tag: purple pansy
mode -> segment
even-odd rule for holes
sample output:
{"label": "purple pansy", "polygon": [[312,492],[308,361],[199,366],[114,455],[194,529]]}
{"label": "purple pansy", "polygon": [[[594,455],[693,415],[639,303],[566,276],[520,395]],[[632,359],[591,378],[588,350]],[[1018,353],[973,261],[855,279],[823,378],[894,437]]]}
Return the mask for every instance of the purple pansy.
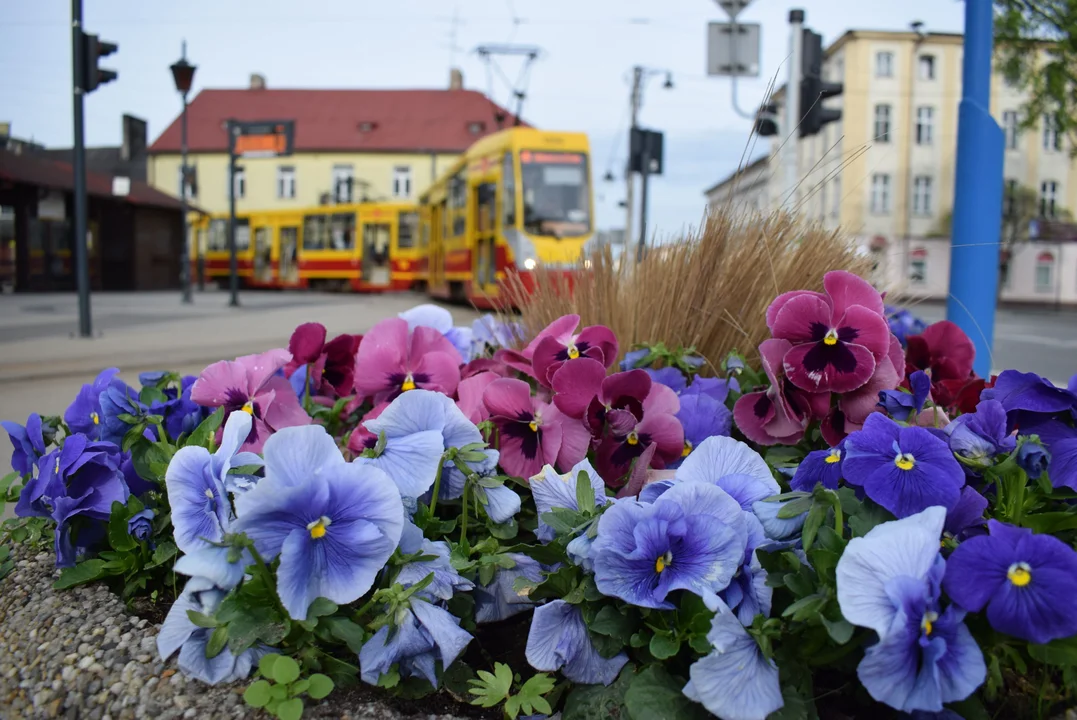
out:
{"label": "purple pansy", "polygon": [[842,474],[848,484],[862,487],[867,496],[900,519],[936,505],[951,509],[957,503],[965,478],[963,470],[946,443],[924,428],[901,426],[878,412],[868,417],[863,429],[849,435],[845,442],[845,456],[842,462]]}
{"label": "purple pansy", "polygon": [[1030,479],[1035,480],[1048,470],[1051,459],[1050,455],[1040,442],[1028,440],[1021,444],[1017,451],[1016,460],[1019,467],[1024,470]]}
{"label": "purple pansy", "polygon": [[112,377],[100,396],[100,416],[101,424],[104,428],[101,432],[101,439],[120,446],[126,434],[132,425],[120,416],[127,416],[141,418],[149,414],[149,408],[139,400],[139,393],[117,377]]}
{"label": "purple pansy", "polygon": [[585,685],[610,684],[615,680],[629,658],[623,651],[610,658],[603,657],[595,648],[579,607],[558,599],[536,609],[531,622],[526,645],[526,660],[536,670],[551,672],[559,671],[570,681]]}
{"label": "purple pansy", "polygon": [[975,413],[967,413],[959,416],[944,428],[944,433],[948,436],[950,449],[974,467],[985,468],[991,465],[995,456],[1012,452],[1016,446],[1016,438],[1008,432],[1006,412],[1002,404],[995,400],[983,400],[977,405]]}
{"label": "purple pansy", "polygon": [[679,395],[685,391],[688,385],[687,380],[682,372],[678,369],[674,367],[664,367],[659,369],[647,368],[644,370],[651,378],[654,383],[659,383],[669,388]]}
{"label": "purple pansy", "polygon": [[790,488],[796,491],[811,492],[819,482],[827,489],[836,490],[842,477],[842,463],[845,441],[839,445],[828,449],[811,451],[797,467],[794,475],[790,482]]}
{"label": "purple pansy", "polygon": [[11,461],[11,466],[15,471],[24,476],[30,476],[38,461],[45,453],[45,442],[43,433],[41,417],[35,413],[29,416],[25,426],[12,422],[4,421],[0,424],[9,435],[13,450]]}
{"label": "purple pansy", "polygon": [[111,381],[120,371],[116,368],[108,368],[99,373],[92,383],[83,385],[76,397],[64,413],[64,421],[71,430],[76,433],[82,433],[92,440],[102,440],[106,430],[104,425],[101,404],[101,395],[108,387]]}
{"label": "purple pansy", "polygon": [[759,347],[761,365],[769,381],[769,387],[765,390],[747,393],[738,398],[734,406],[733,413],[736,426],[749,440],[761,445],[796,444],[802,439],[807,426],[813,418],[823,418],[830,410],[830,394],[805,392],[792,385],[782,373],[782,360],[793,346],[788,340],[771,338],[762,342]]}
{"label": "purple pansy", "polygon": [[751,513],[744,513],[748,539],[742,566],[736,573],[728,586],[719,596],[734,611],[743,625],[751,626],[756,615],[770,616],[773,589],[767,585],[767,572],[761,567],[756,551],[771,542],[759,519]]}
{"label": "purple pansy", "polygon": [[888,389],[880,391],[878,405],[897,421],[908,422],[910,417],[918,415],[930,397],[931,383],[930,377],[921,369],[909,375],[909,382],[912,392],[908,393],[901,390]]}
{"label": "purple pansy", "polygon": [[498,568],[490,585],[479,585],[474,589],[476,623],[485,623],[498,622],[530,609],[534,606],[526,591],[520,591],[515,588],[516,581],[521,577],[537,586],[543,579],[543,567],[535,560],[525,555],[517,553],[505,553],[515,564],[510,568]]}
{"label": "purple pansy", "polygon": [[451,394],[455,392],[460,379],[461,356],[451,342],[434,328],[418,326],[410,330],[408,321],[401,318],[388,318],[378,323],[364,336],[357,353],[356,366],[363,369],[355,378],[356,391],[361,395],[372,397],[375,403],[392,400],[401,393],[418,388]]}
{"label": "purple pansy", "polygon": [[1004,370],[996,379],[993,387],[985,389],[982,394],[982,399],[991,399],[999,401],[1006,411],[1011,425],[1015,424],[1023,428],[1027,421],[1045,415],[1053,416],[1063,414],[1069,419],[1077,419],[1077,393],[1073,389],[1056,387],[1049,381],[1034,373],[1023,373],[1016,370]]}
{"label": "purple pansy", "polygon": [[151,539],[153,532],[153,528],[152,521],[155,516],[154,510],[148,509],[144,509],[131,516],[128,520],[128,534],[132,537],[142,542],[147,542]]}
{"label": "purple pansy", "polygon": [[1038,435],[1050,456],[1047,468],[1051,482],[1054,487],[1066,487],[1077,490],[1077,429],[1058,419],[1041,418],[1030,418],[1021,428],[1019,432],[1023,435]]}
{"label": "purple pansy", "polygon": [[460,620],[445,609],[418,596],[411,596],[406,608],[393,617],[393,627],[384,624],[364,645],[359,652],[360,676],[364,683],[376,685],[380,677],[397,664],[401,677],[422,677],[434,687],[439,687],[435,664],[440,660],[443,670],[447,669],[463,651],[473,637],[459,626]]}
{"label": "purple pansy", "polygon": [[[563,366],[581,358],[587,358],[598,361],[606,370],[615,363],[618,353],[618,342],[612,331],[606,327],[600,325],[585,327],[576,335],[575,331],[580,317],[573,315],[575,322],[558,327],[560,331],[547,334],[535,345],[532,362],[535,377],[544,387],[552,387],[553,377]],[[566,318],[562,318],[554,323],[560,324]]]}
{"label": "purple pansy", "polygon": [[1077,635],[1077,615],[1073,611],[1073,599],[1077,594],[1077,551],[1057,538],[990,519],[988,525],[990,534],[969,538],[955,549],[947,564],[944,586],[952,600],[968,612],[979,612],[985,608],[988,621],[998,631],[1039,644]]}
{"label": "purple pansy", "polygon": [[[733,418],[731,411],[723,404],[708,394],[699,393],[695,394],[681,394],[680,407],[676,415],[683,428],[684,434],[684,449],[682,455],[686,457],[707,438],[718,436],[730,436]],[[675,461],[669,467],[675,467],[683,461]]]}

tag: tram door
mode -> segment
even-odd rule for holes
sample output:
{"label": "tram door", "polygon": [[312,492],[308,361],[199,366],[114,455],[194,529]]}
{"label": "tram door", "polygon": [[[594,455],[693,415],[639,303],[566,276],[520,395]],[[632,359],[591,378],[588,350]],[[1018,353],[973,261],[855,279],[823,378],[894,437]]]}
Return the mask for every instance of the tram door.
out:
{"label": "tram door", "polygon": [[273,281],[272,255],[272,244],[270,240],[271,228],[267,226],[256,227],[254,233],[254,247],[253,268],[255,281],[259,283],[269,283]]}
{"label": "tram door", "polygon": [[286,285],[295,285],[298,281],[298,264],[297,257],[298,235],[298,227],[279,227],[279,253],[278,278],[280,283]]}
{"label": "tram door", "polygon": [[374,221],[363,221],[362,276],[363,282],[370,285],[385,286],[390,285],[390,261],[391,227],[390,222]]}

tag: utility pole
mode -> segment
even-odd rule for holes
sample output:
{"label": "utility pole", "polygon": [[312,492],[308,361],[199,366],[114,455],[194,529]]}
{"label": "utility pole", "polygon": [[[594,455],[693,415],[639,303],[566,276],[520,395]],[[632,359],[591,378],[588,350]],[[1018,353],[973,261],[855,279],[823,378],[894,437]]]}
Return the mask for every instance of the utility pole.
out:
{"label": "utility pole", "polygon": [[239,307],[238,290],[238,270],[236,236],[236,153],[235,142],[240,129],[234,120],[227,123],[229,138],[229,232],[228,237],[230,277],[229,281],[230,293],[230,307]]}
{"label": "utility pole", "polygon": [[805,12],[801,9],[794,9],[789,11],[790,40],[789,72],[785,95],[785,126],[782,131],[786,138],[782,153],[783,177],[783,193],[785,197],[785,210],[792,211],[797,205],[796,193],[792,190],[796,185],[798,173],[798,127],[802,114],[799,105],[799,88],[802,75],[802,61],[803,27],[805,20]]}
{"label": "utility pole", "polygon": [[73,240],[75,256],[79,314],[79,336],[85,338],[92,337],[90,290],[87,239],[87,204],[84,136],[84,88],[87,77],[84,34],[82,28],[82,0],[72,0],[73,95],[74,146],[73,155],[74,187],[74,209],[75,217]]}
{"label": "utility pole", "polygon": [[625,239],[626,243],[630,243],[633,236],[632,230],[634,215],[634,175],[631,165],[631,147],[632,137],[638,128],[638,116],[641,104],[644,68],[636,65],[633,69],[633,82],[631,96],[631,125],[629,133],[629,151],[626,163],[626,191],[625,204],[626,210]]}

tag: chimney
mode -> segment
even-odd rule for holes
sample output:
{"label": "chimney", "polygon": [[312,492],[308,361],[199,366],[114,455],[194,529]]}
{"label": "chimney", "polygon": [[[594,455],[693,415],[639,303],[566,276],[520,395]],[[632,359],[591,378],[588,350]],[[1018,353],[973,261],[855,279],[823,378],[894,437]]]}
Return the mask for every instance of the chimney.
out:
{"label": "chimney", "polygon": [[122,135],[121,158],[124,162],[142,157],[145,153],[147,145],[147,121],[124,113],[122,117]]}
{"label": "chimney", "polygon": [[266,81],[264,75],[256,73],[252,73],[250,76],[249,90],[264,90],[266,87]]}
{"label": "chimney", "polygon": [[463,90],[463,76],[462,71],[458,68],[451,68],[450,73],[449,90]]}

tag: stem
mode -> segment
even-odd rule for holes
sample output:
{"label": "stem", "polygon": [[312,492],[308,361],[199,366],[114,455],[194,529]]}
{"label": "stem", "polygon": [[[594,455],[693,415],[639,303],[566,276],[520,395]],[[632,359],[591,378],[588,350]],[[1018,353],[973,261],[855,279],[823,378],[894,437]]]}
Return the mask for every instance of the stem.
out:
{"label": "stem", "polygon": [[311,371],[309,363],[305,368],[304,402],[304,408],[308,415],[310,414],[310,393]]}
{"label": "stem", "polygon": [[354,622],[361,625],[362,624],[361,619],[374,605],[376,601],[376,590],[375,593],[371,598],[355,612],[352,617]]}
{"label": "stem", "polygon": [[843,512],[840,504],[840,500],[837,500],[833,505],[835,520],[835,531],[841,539],[844,535],[844,523]]}
{"label": "stem", "polygon": [[470,481],[466,479],[462,494],[461,500],[462,504],[461,515],[461,537],[460,542],[462,546],[466,541],[468,521],[468,505],[469,499],[468,494],[470,487]]}
{"label": "stem", "polygon": [[443,454],[438,466],[438,470],[432,490],[432,494],[429,508],[431,515],[433,515],[439,496],[441,475],[442,475],[444,463],[447,458],[448,452]]}

